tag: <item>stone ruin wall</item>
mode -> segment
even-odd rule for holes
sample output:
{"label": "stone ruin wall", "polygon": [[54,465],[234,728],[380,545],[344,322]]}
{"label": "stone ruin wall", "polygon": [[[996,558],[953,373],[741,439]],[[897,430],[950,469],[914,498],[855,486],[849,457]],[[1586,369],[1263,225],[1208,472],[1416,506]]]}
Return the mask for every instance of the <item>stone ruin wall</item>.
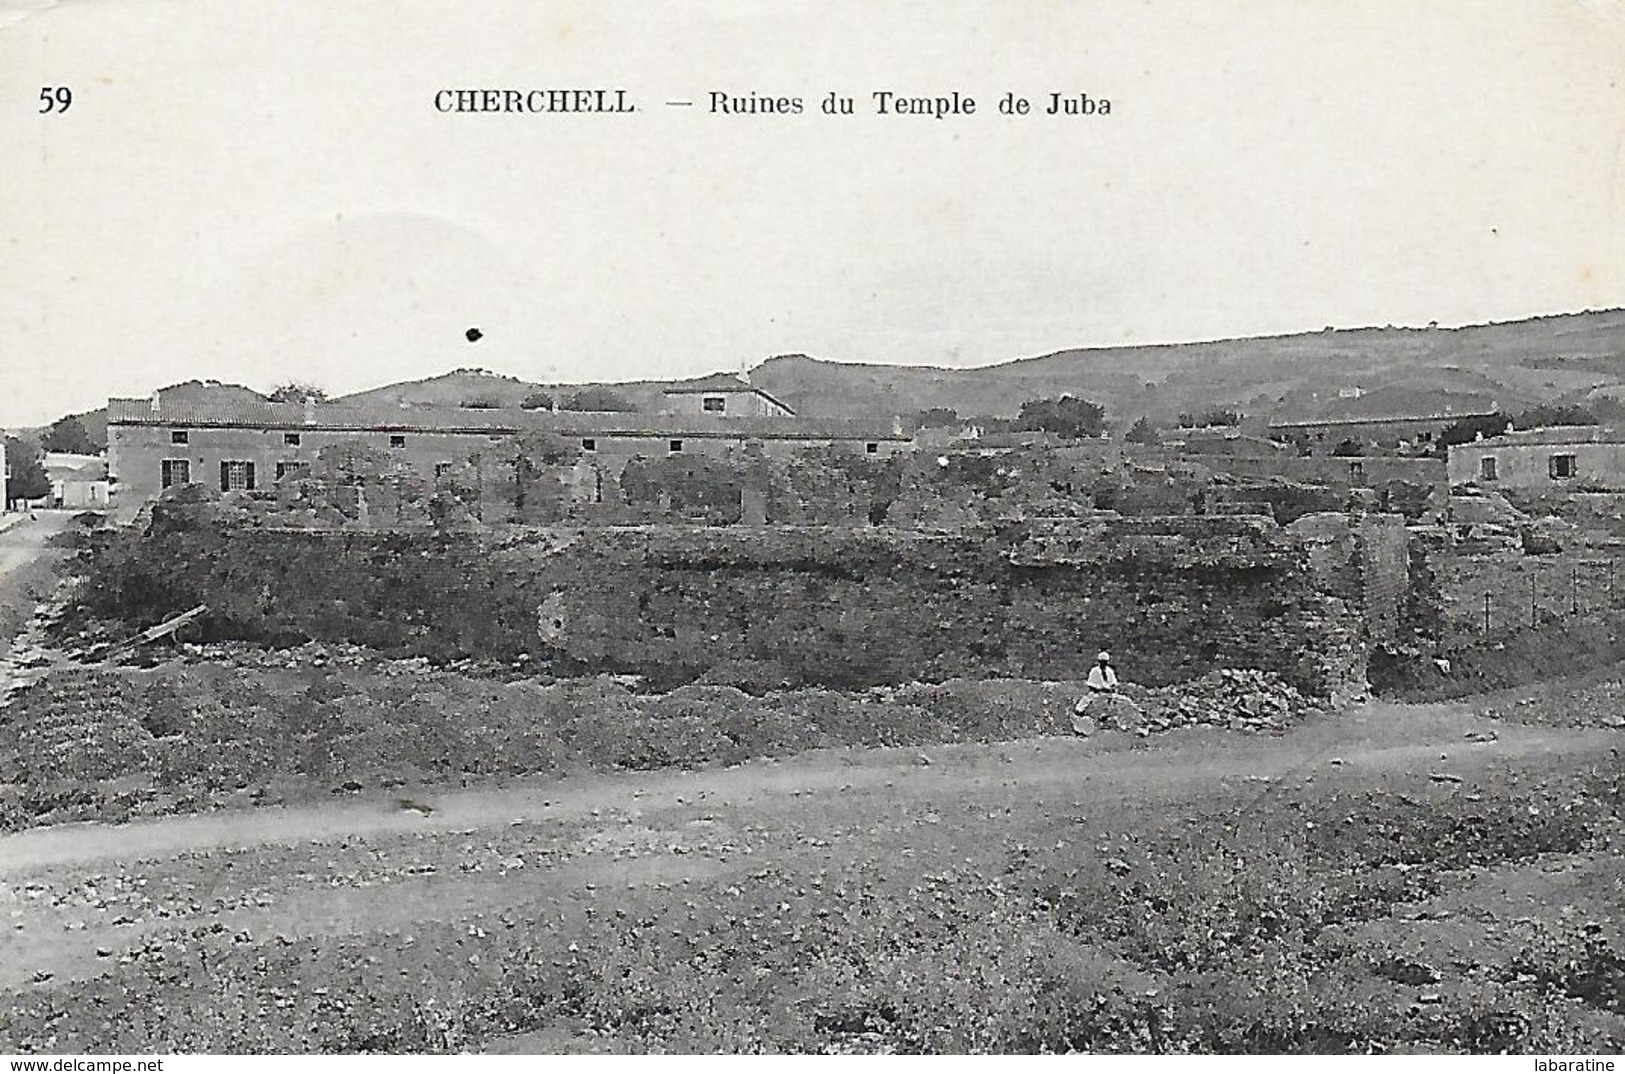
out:
{"label": "stone ruin wall", "polygon": [[198,601],[211,603],[206,630],[219,637],[340,639],[446,657],[547,657],[562,671],[638,673],[669,684],[710,675],[724,681],[741,664],[762,665],[789,681],[846,687],[967,676],[1080,678],[1100,647],[1113,649],[1127,678],[1153,685],[1180,682],[1223,667],[1263,668],[1319,695],[1360,689],[1367,647],[1385,620],[1363,559],[1340,556],[1336,539],[1284,530],[1266,519],[1242,517],[1106,518],[1031,522],[938,536],[871,527],[756,528],[683,526],[447,532],[313,531],[202,525],[155,527],[106,584],[100,608],[144,625]]}

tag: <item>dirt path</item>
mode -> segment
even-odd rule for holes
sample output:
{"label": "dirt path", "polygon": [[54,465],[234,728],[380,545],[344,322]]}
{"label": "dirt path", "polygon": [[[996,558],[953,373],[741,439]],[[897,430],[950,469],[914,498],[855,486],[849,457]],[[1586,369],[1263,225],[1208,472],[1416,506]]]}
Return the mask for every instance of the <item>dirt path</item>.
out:
{"label": "dirt path", "polygon": [[70,512],[46,511],[37,513],[37,518],[16,521],[0,529],[0,599],[6,595],[7,576],[36,559],[45,552],[47,539],[71,525],[72,517]]}
{"label": "dirt path", "polygon": [[[1265,796],[1283,785],[1325,794],[1352,787],[1422,785],[1443,773],[1470,788],[1500,765],[1602,755],[1625,740],[1618,731],[1554,729],[1485,723],[1464,706],[1380,706],[1323,718],[1278,738],[1193,730],[1142,741],[1120,734],[913,749],[833,750],[721,769],[537,779],[500,789],[411,791],[431,812],[402,809],[396,796],[143,820],[121,825],[76,823],[0,837],[0,988],[94,976],[156,937],[201,930],[254,942],[257,938],[409,931],[421,923],[497,914],[521,901],[593,902],[630,887],[677,887],[717,875],[740,875],[799,859],[824,865],[875,841],[866,834],[883,828],[906,845],[898,869],[925,868],[930,861],[983,859],[989,866],[1030,828],[1033,816],[1118,816],[1126,805],[1208,801],[1221,792]],[[976,846],[960,836],[977,830]]]}
{"label": "dirt path", "polygon": [[1071,786],[1084,798],[1196,796],[1213,783],[1236,779],[1272,781],[1318,769],[1366,774],[1420,767],[1461,771],[1537,753],[1596,751],[1621,742],[1620,734],[1495,724],[1493,741],[1467,741],[1462,733],[1491,726],[1461,706],[1375,705],[1311,723],[1280,739],[1196,731],[1170,735],[1146,744],[1120,734],[921,749],[824,750],[785,761],[763,761],[722,769],[534,779],[501,789],[428,791],[431,813],[401,807],[399,797],[371,797],[293,807],[274,807],[137,820],[126,824],[76,823],[0,836],[0,873],[75,862],[132,861],[192,852],[377,836],[417,835],[499,827],[518,821],[591,819],[605,812],[640,813],[693,801],[736,808],[801,794],[893,789],[904,798],[970,792],[993,783]]}
{"label": "dirt path", "polygon": [[38,512],[36,518],[14,515],[4,516],[4,526],[0,530],[0,692],[15,674],[14,660],[28,641],[39,601],[55,587],[54,568],[68,553],[48,546],[48,539],[72,525],[72,515],[67,512]]}

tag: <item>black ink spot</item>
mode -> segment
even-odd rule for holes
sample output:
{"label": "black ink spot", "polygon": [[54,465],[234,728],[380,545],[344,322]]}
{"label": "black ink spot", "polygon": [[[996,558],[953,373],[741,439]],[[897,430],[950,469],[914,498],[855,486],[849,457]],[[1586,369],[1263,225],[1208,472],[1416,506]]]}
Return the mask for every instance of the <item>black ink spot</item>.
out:
{"label": "black ink spot", "polygon": [[477,327],[471,327],[466,330],[465,335],[466,339],[471,343],[479,341],[483,335],[482,331]]}

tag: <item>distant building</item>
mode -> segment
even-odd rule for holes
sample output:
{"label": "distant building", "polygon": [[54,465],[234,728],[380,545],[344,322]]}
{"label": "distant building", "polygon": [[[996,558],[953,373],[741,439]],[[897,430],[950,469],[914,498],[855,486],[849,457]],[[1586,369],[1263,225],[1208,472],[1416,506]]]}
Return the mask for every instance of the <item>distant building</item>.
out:
{"label": "distant building", "polygon": [[691,381],[680,383],[664,389],[666,413],[735,417],[795,417],[794,410],[762,389],[753,386],[741,377],[723,372]]}
{"label": "distant building", "polygon": [[917,430],[914,437],[916,447],[921,449],[957,446],[975,446],[971,442],[980,440],[984,435],[982,427],[969,422],[948,426],[933,426],[923,427]]}
{"label": "distant building", "polygon": [[43,466],[51,486],[49,501],[52,507],[74,509],[106,509],[109,504],[109,488],[107,460],[103,456],[49,452],[44,455]]}
{"label": "distant building", "polygon": [[1448,481],[1453,486],[1471,483],[1481,487],[1527,490],[1581,489],[1594,490],[1625,490],[1625,442],[1616,432],[1595,426],[1573,426],[1517,431],[1451,447],[1448,460]]}
{"label": "distant building", "polygon": [[1278,442],[1244,433],[1233,427],[1203,427],[1174,431],[1162,440],[1163,444],[1192,455],[1223,456],[1241,456],[1270,459],[1291,455],[1290,450]]}
{"label": "distant building", "polygon": [[1487,418],[1495,416],[1493,411],[1419,415],[1275,422],[1268,425],[1268,434],[1274,439],[1295,443],[1315,454],[1331,454],[1341,445],[1352,443],[1362,454],[1396,450],[1407,447],[1424,449],[1438,442],[1439,435],[1447,428],[1464,419]]}
{"label": "distant building", "polygon": [[119,514],[126,517],[167,488],[200,482],[223,491],[260,490],[308,472],[323,447],[358,443],[390,454],[411,471],[431,479],[497,442],[527,433],[553,434],[573,442],[590,465],[618,471],[631,459],[686,454],[716,454],[754,444],[770,455],[823,446],[880,458],[912,447],[912,439],[891,422],[798,418],[787,413],[771,416],[706,413],[664,414],[529,411],[521,409],[326,403],[280,403],[236,397],[171,399],[162,391],[147,399],[109,399],[107,466]]}

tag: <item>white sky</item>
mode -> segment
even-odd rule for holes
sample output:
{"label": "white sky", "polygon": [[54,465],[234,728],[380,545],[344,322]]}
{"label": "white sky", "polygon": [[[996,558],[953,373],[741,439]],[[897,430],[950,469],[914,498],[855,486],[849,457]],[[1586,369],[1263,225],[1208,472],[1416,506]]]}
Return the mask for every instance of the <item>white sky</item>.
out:
{"label": "white sky", "polygon": [[[792,351],[849,361],[975,365],[1080,345],[1173,341],[1371,324],[1455,324],[1625,304],[1625,193],[1619,169],[1625,126],[1625,9],[1618,0],[1514,2],[1064,2],[563,4],[70,1],[29,15],[0,0],[0,425],[31,424],[193,376],[268,386],[297,378],[340,392],[471,365],[544,381],[696,375]],[[633,115],[440,116],[430,104],[441,87],[627,87],[642,111]],[[1052,89],[1111,99],[1110,119],[1002,118],[992,110],[1005,89],[1042,101]],[[803,96],[806,115],[721,117],[662,105],[715,90]],[[979,115],[942,121],[868,114],[870,90],[974,95]],[[67,114],[37,115],[39,87],[67,84],[76,94]],[[830,89],[858,97],[857,117],[826,119],[815,104]]]}

